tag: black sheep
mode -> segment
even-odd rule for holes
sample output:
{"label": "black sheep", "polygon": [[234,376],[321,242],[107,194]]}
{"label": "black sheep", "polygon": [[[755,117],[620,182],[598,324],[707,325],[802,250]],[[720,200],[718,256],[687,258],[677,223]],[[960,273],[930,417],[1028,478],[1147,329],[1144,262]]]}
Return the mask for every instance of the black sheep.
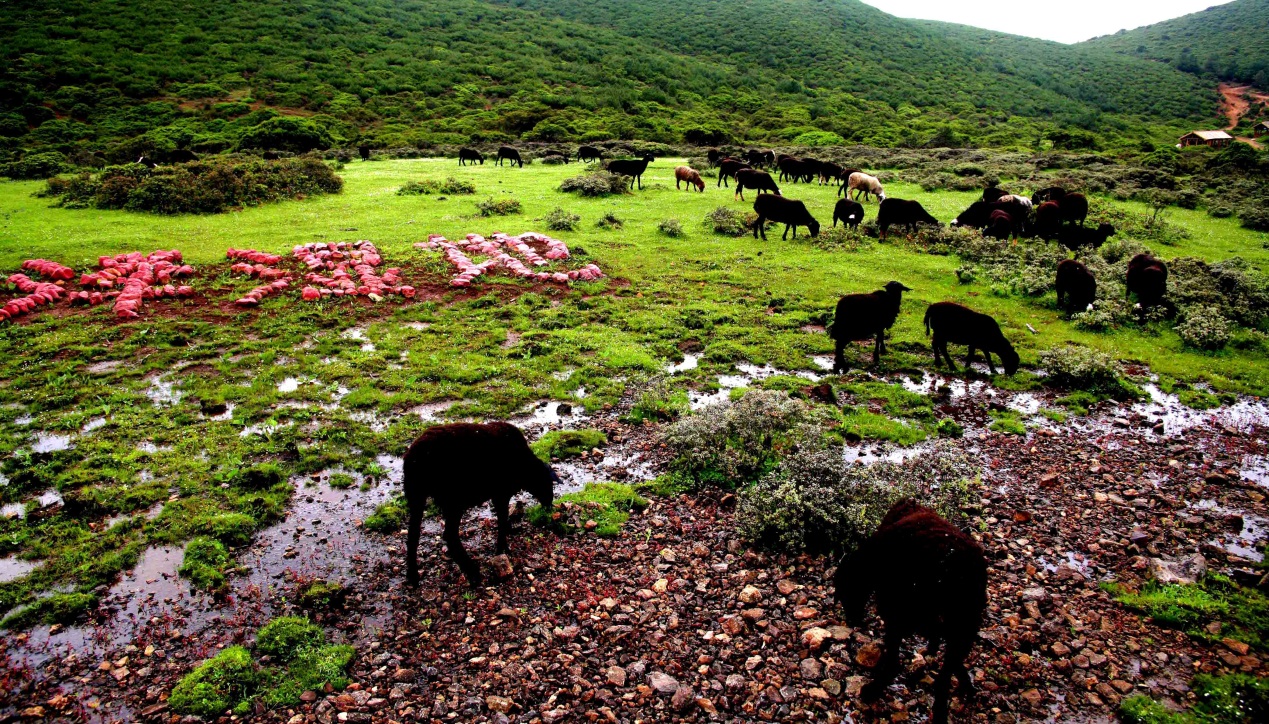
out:
{"label": "black sheep", "polygon": [[1081,262],[1071,259],[1066,259],[1059,263],[1056,273],[1057,304],[1061,308],[1071,313],[1086,310],[1094,301],[1096,294],[1096,279],[1089,269]]}
{"label": "black sheep", "polygon": [[984,236],[1004,241],[1008,239],[1015,234],[1015,228],[1013,218],[1007,211],[1000,209],[992,211],[987,225],[983,232]]}
{"label": "black sheep", "polygon": [[734,178],[737,184],[735,194],[743,200],[743,189],[748,188],[763,192],[769,192],[780,196],[780,191],[775,182],[767,172],[749,168],[742,168],[735,173]]}
{"label": "black sheep", "polygon": [[718,179],[715,187],[724,187],[729,185],[727,181],[729,177],[734,178],[737,172],[741,170],[750,168],[750,166],[743,161],[732,158],[725,158],[720,161],[718,167]]}
{"label": "black sheep", "polygon": [[819,184],[823,185],[835,182],[840,180],[840,175],[844,168],[834,163],[826,161],[819,161],[818,166]]}
{"label": "black sheep", "polygon": [[1066,191],[1060,187],[1049,187],[1037,191],[1032,195],[1033,206],[1037,207],[1043,203],[1050,201],[1056,201],[1066,195]]}
{"label": "black sheep", "polygon": [[933,333],[932,345],[937,366],[940,361],[940,354],[953,372],[957,369],[947,350],[948,343],[968,346],[966,362],[967,367],[975,360],[976,350],[982,350],[992,374],[997,374],[990,354],[999,356],[1008,375],[1016,374],[1019,364],[1019,357],[1008,340],[1004,336],[997,322],[991,316],[979,313],[954,302],[940,302],[929,305],[924,319],[927,334]]}
{"label": "black sheep", "polygon": [[1050,240],[1057,238],[1062,226],[1062,218],[1061,209],[1058,203],[1053,201],[1048,201],[1040,204],[1036,209],[1036,217],[1034,227],[1034,233],[1043,239]]}
{"label": "black sheep", "polygon": [[371,156],[371,147],[367,145],[358,145],[358,151],[359,155],[362,161],[369,161]]}
{"label": "black sheep", "polygon": [[884,336],[887,330],[892,327],[898,316],[903,292],[912,290],[898,281],[891,281],[881,290],[869,293],[852,294],[843,296],[836,305],[833,323],[829,330],[829,336],[835,341],[834,374],[844,374],[849,368],[844,357],[845,346],[848,342],[874,339],[873,365],[878,364],[880,356],[885,350]]}
{"label": "black sheep", "polygon": [[1083,247],[1100,248],[1108,238],[1116,233],[1115,227],[1108,223],[1101,223],[1095,230],[1082,226],[1071,226],[1061,227],[1057,233],[1058,242],[1072,252],[1076,252]]}
{"label": "black sheep", "polygon": [[707,152],[707,159],[710,165],[716,165],[723,157],[722,153],[719,149],[711,148]]}
{"label": "black sheep", "polygon": [[193,152],[187,149],[176,149],[166,154],[166,163],[186,163],[198,161],[199,157]]}
{"label": "black sheep", "polygon": [[918,224],[930,224],[936,226],[941,226],[940,222],[923,209],[921,204],[917,201],[888,198],[881,201],[877,218],[881,238],[884,239],[890,226],[905,226],[912,232]]}
{"label": "black sheep", "polygon": [[601,161],[603,157],[602,151],[594,146],[584,145],[578,147],[578,162],[595,161]]}
{"label": "black sheep", "polygon": [[513,147],[507,146],[501,146],[498,150],[495,165],[503,165],[503,160],[508,160],[511,166],[516,166],[523,167],[523,161],[518,150]]}
{"label": "black sheep", "polygon": [[485,159],[484,155],[475,149],[469,148],[461,148],[458,154],[459,162],[460,167],[469,163],[474,163],[479,162],[482,166]]}
{"label": "black sheep", "polygon": [[842,198],[837,201],[834,209],[833,222],[834,228],[840,219],[844,225],[853,228],[857,228],[864,219],[865,215],[865,209],[863,205],[856,201],[846,198]]}
{"label": "black sheep", "polygon": [[764,151],[755,149],[751,149],[745,154],[745,159],[753,168],[769,167],[775,164],[775,155],[773,151]]}
{"label": "black sheep", "polygon": [[761,232],[761,237],[765,242],[765,221],[772,221],[786,224],[782,239],[786,239],[791,227],[795,239],[797,226],[806,226],[812,238],[818,236],[820,225],[811,215],[802,201],[789,199],[773,194],[759,193],[753,207],[758,216],[754,226],[754,235],[756,239]]}
{"label": "black sheep", "polygon": [[1030,211],[1022,201],[1012,200],[1003,202],[999,201],[990,202],[978,201],[973,203],[952,222],[952,226],[966,226],[980,229],[984,229],[993,224],[993,216],[998,211],[1003,211],[1009,215],[1012,228],[1019,231],[1024,230]]}
{"label": "black sheep", "polygon": [[1067,194],[1056,200],[1061,212],[1063,222],[1069,222],[1083,226],[1089,212],[1089,203],[1084,194],[1076,192]]}
{"label": "black sheep", "polygon": [[927,657],[943,644],[943,663],[933,687],[935,700],[930,722],[944,724],[948,717],[951,676],[956,675],[959,688],[972,693],[975,686],[964,663],[977,638],[988,602],[986,554],[978,543],[931,510],[907,498],[891,507],[876,532],[838,566],[834,579],[836,599],[844,606],[847,624],[861,625],[869,598],[875,594],[877,614],[884,624],[884,650],[870,681],[861,692],[865,701],[877,701],[900,670],[900,646],[905,638],[916,634],[928,640]]}
{"label": "black sheep", "polygon": [[1164,262],[1146,253],[1133,256],[1128,265],[1126,275],[1126,293],[1130,295],[1135,293],[1140,304],[1145,308],[1159,304],[1166,293],[1167,286],[1168,268]]}
{"label": "black sheep", "polygon": [[641,159],[623,159],[608,161],[607,168],[610,172],[630,177],[630,189],[634,189],[637,180],[640,191],[642,188],[641,177],[651,162],[656,159],[651,155],[646,155]]}
{"label": "black sheep", "polygon": [[439,508],[444,524],[443,538],[448,552],[473,587],[481,586],[482,578],[478,566],[463,549],[459,535],[462,516],[470,509],[491,501],[498,523],[497,553],[507,552],[507,536],[510,531],[509,506],[511,498],[521,491],[528,491],[545,507],[553,503],[553,485],[560,480],[552,469],[534,455],[521,431],[507,422],[495,422],[485,424],[461,423],[438,425],[426,429],[410,447],[404,458],[403,486],[409,512],[406,569],[407,583],[413,585],[418,583],[417,551],[422,521],[429,499]]}
{"label": "black sheep", "polygon": [[784,157],[777,164],[781,172],[779,177],[780,181],[788,180],[795,183],[802,181],[808,182],[818,173],[818,162],[810,159],[801,159],[793,157]]}
{"label": "black sheep", "polygon": [[843,168],[838,177],[840,184],[836,195],[842,195],[849,197],[848,179],[854,173],[863,173],[860,169],[846,167],[848,168]]}

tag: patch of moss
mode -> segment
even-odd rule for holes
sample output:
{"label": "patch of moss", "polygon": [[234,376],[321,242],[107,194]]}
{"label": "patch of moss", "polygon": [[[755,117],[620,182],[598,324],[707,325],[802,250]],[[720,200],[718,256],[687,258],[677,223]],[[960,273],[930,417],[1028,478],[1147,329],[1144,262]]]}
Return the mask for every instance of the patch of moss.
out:
{"label": "patch of moss", "polygon": [[309,609],[324,609],[341,606],[346,594],[346,590],[344,586],[336,582],[329,582],[322,579],[315,579],[300,587],[296,594],[296,601],[299,606]]}
{"label": "patch of moss", "polygon": [[290,660],[303,650],[322,643],[325,637],[321,628],[306,618],[298,617],[280,617],[271,621],[258,631],[256,648],[259,652],[284,662]]}
{"label": "patch of moss", "polygon": [[950,438],[963,438],[964,430],[963,426],[951,418],[940,419],[936,427],[936,431],[939,437]]}
{"label": "patch of moss", "polygon": [[356,481],[354,477],[346,473],[333,473],[329,479],[329,483],[332,488],[343,489],[349,488],[355,485]]}
{"label": "patch of moss", "polygon": [[213,658],[202,663],[179,681],[172,691],[168,702],[172,709],[178,713],[212,718],[238,706],[253,697],[264,677],[246,649],[240,646],[233,646],[223,650]]}
{"label": "patch of moss", "polygon": [[1179,403],[1196,410],[1203,410],[1212,409],[1218,407],[1222,404],[1221,399],[1215,395],[1202,390],[1192,389],[1182,389],[1177,392]]}
{"label": "patch of moss", "polygon": [[528,520],[535,525],[552,528],[567,535],[586,529],[586,521],[594,521],[593,533],[602,536],[616,536],[632,510],[642,510],[649,502],[637,494],[631,486],[617,483],[587,483],[582,491],[562,496],[556,500],[554,508],[550,509],[540,506],[531,507],[527,513]]}
{"label": "patch of moss", "polygon": [[76,622],[90,609],[96,606],[98,599],[93,594],[71,592],[55,594],[35,602],[21,610],[9,615],[0,622],[0,628],[17,630],[28,628],[39,623],[48,624],[70,624]]}
{"label": "patch of moss", "polygon": [[1083,416],[1089,414],[1090,408],[1102,400],[1099,396],[1083,391],[1077,391],[1057,399],[1056,404],[1066,408],[1072,413]]}
{"label": "patch of moss", "polygon": [[874,413],[862,408],[846,407],[842,409],[842,421],[837,430],[847,441],[872,440],[886,440],[895,442],[901,445],[912,445],[927,439],[928,433],[923,426],[893,419],[885,415]]}
{"label": "patch of moss", "polygon": [[1026,435],[1027,427],[1016,410],[1008,410],[996,411],[994,410],[989,413],[994,420],[988,428],[992,431],[1016,435]]}
{"label": "patch of moss", "polygon": [[390,533],[400,530],[406,526],[409,516],[408,507],[403,497],[399,496],[379,505],[372,514],[362,522],[362,527],[368,530],[381,533]]}
{"label": "patch of moss", "polygon": [[607,443],[607,438],[602,431],[594,429],[583,429],[579,430],[555,430],[548,432],[530,446],[536,456],[544,462],[550,462],[552,458],[564,459],[581,455]]}
{"label": "patch of moss", "polygon": [[1175,711],[1145,695],[1135,695],[1122,700],[1119,709],[1121,719],[1128,724],[1247,724],[1269,720],[1269,680],[1239,673],[1222,676],[1202,674],[1195,677],[1191,687],[1197,700],[1190,711]]}
{"label": "patch of moss", "polygon": [[215,539],[228,546],[243,546],[250,542],[251,537],[257,524],[253,517],[239,513],[229,513],[212,516],[202,521],[198,527],[198,532]]}
{"label": "patch of moss", "polygon": [[182,564],[178,571],[179,575],[189,579],[193,587],[215,593],[224,592],[228,587],[226,571],[230,566],[230,558],[224,545],[218,540],[205,536],[200,536],[191,540],[186,546]]}
{"label": "patch of moss", "polygon": [[[1156,624],[1181,630],[1191,636],[1213,642],[1226,638],[1242,641],[1258,651],[1269,650],[1269,598],[1257,589],[1243,587],[1221,575],[1211,574],[1195,585],[1161,585],[1153,581],[1147,582],[1140,591],[1131,591],[1116,583],[1102,585],[1121,604],[1151,618]],[[1220,622],[1219,633],[1212,633],[1208,627],[1215,622]]]}

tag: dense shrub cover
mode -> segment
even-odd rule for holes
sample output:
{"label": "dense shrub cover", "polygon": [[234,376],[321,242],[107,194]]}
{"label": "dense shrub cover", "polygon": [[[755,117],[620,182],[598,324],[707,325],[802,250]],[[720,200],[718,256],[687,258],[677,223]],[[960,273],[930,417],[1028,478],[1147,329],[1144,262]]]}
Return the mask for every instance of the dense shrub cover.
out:
{"label": "dense shrub cover", "polygon": [[578,192],[581,196],[592,197],[599,197],[625,193],[630,179],[624,176],[597,169],[597,170],[564,180],[558,189],[565,192]]}
{"label": "dense shrub cover", "polygon": [[470,195],[476,193],[476,187],[472,182],[449,176],[443,182],[430,179],[426,179],[420,182],[408,182],[398,189],[397,196],[440,194],[453,195]]}
{"label": "dense shrub cover", "polygon": [[56,177],[49,179],[44,195],[58,198],[61,205],[68,208],[122,209],[167,214],[224,212],[231,209],[317,194],[339,193],[344,181],[322,160],[307,156],[270,161],[248,156],[232,156],[150,169],[138,163],[109,167],[98,173],[87,173],[72,177]]}

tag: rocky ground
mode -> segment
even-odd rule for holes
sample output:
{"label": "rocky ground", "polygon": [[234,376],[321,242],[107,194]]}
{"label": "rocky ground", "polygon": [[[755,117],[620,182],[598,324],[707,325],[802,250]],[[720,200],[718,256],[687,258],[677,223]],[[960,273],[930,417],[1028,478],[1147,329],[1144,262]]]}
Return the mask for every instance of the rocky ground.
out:
{"label": "rocky ground", "polygon": [[[382,494],[354,504],[320,489],[300,496],[293,516],[239,558],[252,570],[236,582],[232,600],[218,603],[190,595],[159,555],[111,593],[109,610],[97,627],[0,636],[6,717],[76,721],[181,720],[163,703],[175,680],[218,648],[245,640],[271,616],[294,609],[290,596],[297,584],[317,574],[349,584],[352,593],[341,610],[313,615],[338,637],[359,647],[351,685],[345,692],[309,692],[299,708],[255,713],[254,720],[308,721],[573,722],[920,720],[928,715],[937,660],[927,661],[920,640],[907,643],[907,669],[881,702],[866,707],[858,694],[879,654],[879,623],[847,628],[832,598],[831,559],[766,555],[746,549],[733,530],[734,496],[721,492],[652,498],[648,509],[633,515],[619,537],[559,536],[520,524],[512,542],[513,573],[498,585],[471,592],[433,535],[420,550],[425,584],[415,591],[403,587],[403,537],[362,534],[356,523]],[[1137,691],[1185,705],[1188,684],[1196,673],[1242,671],[1269,677],[1269,665],[1238,642],[1212,645],[1148,622],[1119,605],[1097,583],[1106,579],[1136,586],[1148,573],[1149,559],[1203,555],[1210,568],[1248,579],[1247,560],[1265,522],[1266,418],[1263,402],[1193,414],[1160,404],[1108,409],[1077,421],[1039,426],[1025,437],[985,432],[985,409],[1014,402],[969,385],[942,408],[968,425],[963,444],[984,466],[980,505],[970,523],[991,556],[989,612],[969,664],[980,693],[953,701],[953,718],[962,721],[1110,720],[1120,699]],[[662,464],[653,432],[607,419],[587,422],[607,430],[614,449],[571,470],[577,476],[619,479],[636,458],[646,475]],[[464,535],[470,552],[489,561],[495,536],[490,519],[472,515]]]}

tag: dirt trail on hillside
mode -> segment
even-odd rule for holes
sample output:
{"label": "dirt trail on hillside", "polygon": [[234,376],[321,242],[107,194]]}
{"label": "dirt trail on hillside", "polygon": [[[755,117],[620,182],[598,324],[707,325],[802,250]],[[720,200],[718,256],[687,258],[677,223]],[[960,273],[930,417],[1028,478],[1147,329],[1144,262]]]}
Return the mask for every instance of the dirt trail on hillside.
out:
{"label": "dirt trail on hillside", "polygon": [[[1222,110],[1228,121],[1225,131],[1233,131],[1241,119],[1250,109],[1250,103],[1245,96],[1249,95],[1258,102],[1269,102],[1269,94],[1257,91],[1250,85],[1235,85],[1223,83],[1217,87],[1222,96]],[[1249,137],[1237,137],[1239,141],[1247,142],[1257,149],[1262,147],[1259,142]]]}

